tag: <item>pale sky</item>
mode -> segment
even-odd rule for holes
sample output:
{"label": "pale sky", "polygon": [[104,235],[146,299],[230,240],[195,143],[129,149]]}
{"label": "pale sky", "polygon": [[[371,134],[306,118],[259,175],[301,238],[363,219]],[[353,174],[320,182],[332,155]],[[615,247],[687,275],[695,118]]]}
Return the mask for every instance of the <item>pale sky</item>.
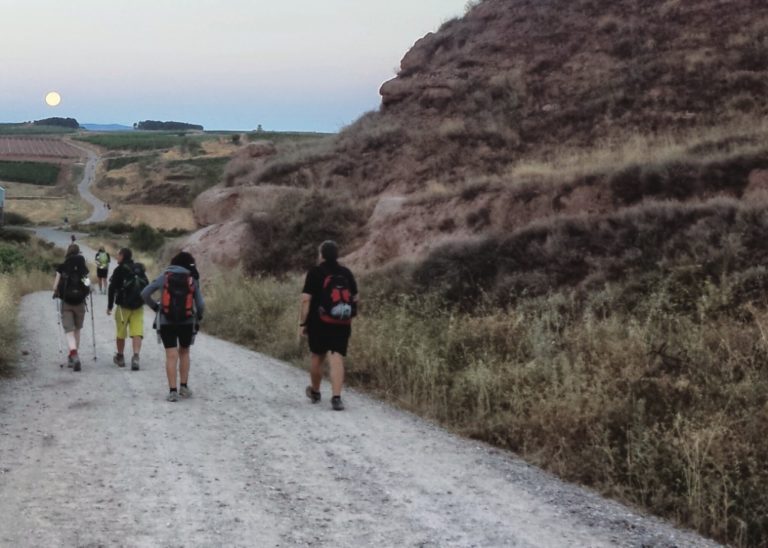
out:
{"label": "pale sky", "polygon": [[[441,23],[464,12],[465,0],[0,0],[0,122],[17,122],[53,116],[75,117],[82,123],[131,123],[145,119],[177,120],[203,124],[208,129],[251,129],[262,123],[265,129],[334,131],[379,105],[378,87],[393,76],[401,58],[418,38],[438,28]],[[64,101],[56,109],[45,106],[44,95],[50,90],[59,91]]]}

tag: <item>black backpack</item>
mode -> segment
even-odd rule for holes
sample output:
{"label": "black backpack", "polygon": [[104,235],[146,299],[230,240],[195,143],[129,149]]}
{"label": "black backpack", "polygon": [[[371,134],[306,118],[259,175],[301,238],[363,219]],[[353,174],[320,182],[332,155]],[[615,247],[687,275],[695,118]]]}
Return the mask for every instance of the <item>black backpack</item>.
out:
{"label": "black backpack", "polygon": [[70,305],[79,305],[84,303],[91,291],[84,281],[87,274],[80,271],[79,265],[72,260],[67,260],[64,264],[64,270],[60,275],[60,279],[58,287],[58,295],[64,302]]}
{"label": "black backpack", "polygon": [[120,289],[121,297],[121,304],[124,308],[133,310],[142,308],[145,303],[141,295],[142,291],[149,285],[144,266],[140,263],[130,263],[132,264],[122,266],[125,270],[122,288]]}
{"label": "black backpack", "polygon": [[352,319],[356,314],[356,306],[353,300],[350,280],[342,273],[332,273],[327,275],[324,279],[319,309],[319,317],[322,322],[333,325],[351,325]]}
{"label": "black backpack", "polygon": [[175,324],[183,323],[193,317],[194,311],[194,296],[195,290],[194,279],[192,275],[187,273],[170,272],[166,272],[161,301],[162,313],[169,322]]}

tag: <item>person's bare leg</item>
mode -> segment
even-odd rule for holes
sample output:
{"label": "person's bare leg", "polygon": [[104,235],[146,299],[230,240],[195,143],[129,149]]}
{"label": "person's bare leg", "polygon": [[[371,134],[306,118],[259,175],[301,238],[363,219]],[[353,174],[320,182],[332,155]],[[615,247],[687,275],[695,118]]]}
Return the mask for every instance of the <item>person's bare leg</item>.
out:
{"label": "person's bare leg", "polygon": [[311,356],[311,366],[310,371],[312,391],[319,392],[323,376],[323,366],[325,359],[325,355],[318,355],[313,353]]}
{"label": "person's bare leg", "polygon": [[135,355],[139,355],[141,350],[142,342],[142,337],[132,337],[132,346],[133,354]]}
{"label": "person's bare leg", "polygon": [[332,351],[329,358],[330,366],[330,374],[333,396],[340,396],[344,381],[345,369],[342,355]]}
{"label": "person's bare leg", "polygon": [[77,329],[74,332],[75,341],[76,347],[75,349],[79,349],[80,345],[81,335],[81,330]]}
{"label": "person's bare leg", "polygon": [[167,377],[170,389],[177,389],[177,364],[179,357],[179,351],[175,348],[170,348],[165,350],[166,354],[166,367]]}
{"label": "person's bare leg", "polygon": [[189,376],[190,368],[190,348],[179,348],[178,352],[179,358],[180,380],[181,384],[187,384]]}
{"label": "person's bare leg", "polygon": [[69,351],[73,351],[77,350],[78,346],[77,339],[74,332],[69,332],[65,334],[66,336],[67,344]]}
{"label": "person's bare leg", "polygon": [[116,338],[116,345],[117,353],[122,355],[124,352],[126,341],[125,339]]}

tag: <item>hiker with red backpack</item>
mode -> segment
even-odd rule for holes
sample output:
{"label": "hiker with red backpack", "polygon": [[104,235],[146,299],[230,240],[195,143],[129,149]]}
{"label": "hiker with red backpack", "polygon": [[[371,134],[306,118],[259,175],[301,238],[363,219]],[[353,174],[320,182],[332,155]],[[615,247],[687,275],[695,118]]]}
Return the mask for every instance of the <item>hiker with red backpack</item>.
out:
{"label": "hiker with red backpack", "polygon": [[59,310],[61,317],[61,322],[65,333],[69,351],[68,360],[68,366],[77,372],[81,371],[81,363],[78,352],[80,341],[80,335],[83,328],[86,312],[86,300],[90,292],[90,285],[89,274],[84,257],[80,253],[79,245],[73,244],[67,248],[64,262],[56,268],[56,275],[53,288],[54,292],[53,298],[61,300]]}
{"label": "hiker with red backpack", "polygon": [[341,394],[344,378],[344,357],[346,357],[351,328],[352,319],[356,316],[358,305],[358,290],[356,281],[351,271],[338,263],[339,249],[334,241],[326,241],[319,248],[319,264],[308,271],[302,293],[299,326],[300,336],[307,336],[311,355],[311,367],[310,371],[311,385],[306,388],[306,395],[313,404],[319,403],[321,399],[320,387],[323,375],[323,367],[327,356],[330,364],[330,376],[332,388],[332,409],[339,411],[344,409]]}
{"label": "hiker with red backpack", "polygon": [[[172,259],[171,264],[164,272],[143,290],[142,295],[144,302],[157,313],[155,324],[165,349],[166,357],[166,370],[169,388],[168,402],[177,402],[179,397],[187,398],[193,396],[188,384],[190,369],[190,350],[204,312],[205,304],[200,290],[199,277],[193,256],[186,252],[180,252]],[[152,295],[161,290],[160,301],[155,301]]]}
{"label": "hiker with red backpack", "polygon": [[127,337],[131,336],[133,353],[131,361],[131,371],[138,371],[140,367],[140,353],[142,344],[144,323],[142,291],[149,284],[143,264],[133,261],[132,249],[124,248],[118,252],[117,257],[118,265],[114,270],[109,282],[108,293],[108,305],[107,314],[111,316],[114,305],[118,305],[114,314],[116,325],[116,353],[112,361],[119,367],[126,367],[124,352]]}

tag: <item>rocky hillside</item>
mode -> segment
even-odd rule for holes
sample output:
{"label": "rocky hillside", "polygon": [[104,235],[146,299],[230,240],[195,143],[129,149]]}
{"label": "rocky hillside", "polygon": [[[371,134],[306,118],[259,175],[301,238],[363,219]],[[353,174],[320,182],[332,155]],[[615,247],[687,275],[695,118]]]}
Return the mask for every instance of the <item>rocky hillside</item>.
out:
{"label": "rocky hillside", "polygon": [[[246,235],[243,222],[253,208],[233,204],[259,187],[303,189],[350,196],[369,216],[348,260],[360,268],[376,268],[394,259],[419,257],[445,241],[465,240],[491,232],[516,230],[544,218],[575,214],[605,214],[652,199],[699,200],[721,195],[738,198],[758,190],[756,170],[768,166],[760,149],[766,129],[758,123],[768,111],[768,5],[758,0],[699,0],[483,0],[465,14],[419,40],[403,59],[398,76],[381,87],[382,108],[366,115],[336,137],[287,150],[250,149],[233,158],[222,186],[201,197],[196,209],[199,224],[221,235],[228,232],[221,224],[233,223]],[[223,213],[215,219],[204,213],[213,208]]]}

